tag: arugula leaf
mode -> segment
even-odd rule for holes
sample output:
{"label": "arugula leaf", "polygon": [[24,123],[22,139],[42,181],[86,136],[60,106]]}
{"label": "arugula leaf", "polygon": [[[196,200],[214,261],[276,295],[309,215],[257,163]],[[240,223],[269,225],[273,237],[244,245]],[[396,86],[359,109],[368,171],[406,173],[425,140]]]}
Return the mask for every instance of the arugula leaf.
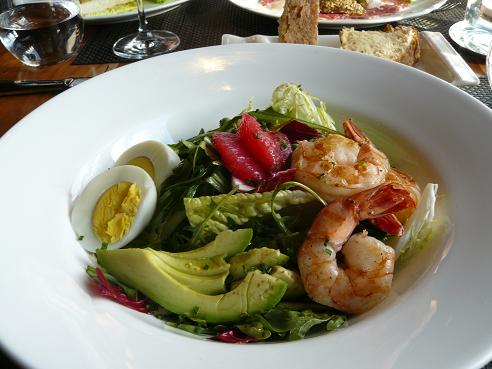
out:
{"label": "arugula leaf", "polygon": [[241,324],[240,330],[252,332],[265,330],[276,334],[281,337],[285,337],[289,340],[296,340],[304,338],[312,328],[325,324],[325,329],[330,331],[346,325],[347,320],[346,316],[328,311],[324,306],[324,312],[314,312],[310,310],[306,310],[298,311],[289,309],[277,308],[263,314],[255,315],[249,322]]}
{"label": "arugula leaf", "polygon": [[[180,251],[193,247],[194,230],[190,226],[187,220],[182,198],[189,198],[226,193],[231,190],[231,183],[230,174],[217,160],[217,155],[207,136],[208,132],[202,132],[197,136],[188,140],[183,140],[176,144],[171,146],[178,154],[182,160],[179,166],[174,170],[172,175],[162,184],[155,213],[150,223],[142,233],[126,247],[152,247],[157,249],[164,248],[171,251]],[[225,129],[233,129],[233,120],[224,120],[221,127]]]}
{"label": "arugula leaf", "polygon": [[271,331],[258,321],[250,323],[237,324],[235,327],[239,329],[240,331],[246,335],[254,338],[258,340],[265,340],[271,337]]}
{"label": "arugula leaf", "polygon": [[294,119],[276,111],[272,107],[268,107],[267,109],[262,110],[258,110],[247,112],[256,119],[262,124],[263,128],[273,131],[279,131],[282,127],[295,120],[296,121],[304,124],[309,127],[314,129],[324,134],[334,133],[337,134],[341,134],[334,128],[326,127],[316,123],[311,122],[298,118]]}

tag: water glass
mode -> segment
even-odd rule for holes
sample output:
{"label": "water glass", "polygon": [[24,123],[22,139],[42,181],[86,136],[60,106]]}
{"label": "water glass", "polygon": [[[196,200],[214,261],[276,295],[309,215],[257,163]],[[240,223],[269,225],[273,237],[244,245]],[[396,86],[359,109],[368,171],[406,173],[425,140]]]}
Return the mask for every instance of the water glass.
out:
{"label": "water glass", "polygon": [[492,0],[468,0],[464,20],[469,26],[485,30],[492,33]]}
{"label": "water glass", "polygon": [[4,8],[0,14],[0,40],[10,53],[24,64],[35,67],[59,63],[74,56],[80,47],[83,36],[84,25],[80,13],[80,5],[78,0],[7,0],[7,5],[4,0]]}
{"label": "water glass", "polygon": [[492,0],[468,0],[465,12],[464,20],[456,23],[451,26],[449,30],[449,35],[455,42],[461,46],[484,56],[487,54],[488,48],[492,40]]}

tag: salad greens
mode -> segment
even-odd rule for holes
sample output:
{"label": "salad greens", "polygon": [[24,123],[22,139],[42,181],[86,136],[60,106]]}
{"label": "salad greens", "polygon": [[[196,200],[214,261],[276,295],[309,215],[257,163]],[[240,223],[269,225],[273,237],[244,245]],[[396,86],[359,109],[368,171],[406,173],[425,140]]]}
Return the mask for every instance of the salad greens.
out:
{"label": "salad greens", "polygon": [[424,247],[432,232],[432,226],[435,216],[435,207],[438,185],[429,183],[423,190],[421,199],[419,204],[415,211],[411,216],[406,223],[405,231],[402,236],[398,238],[396,244],[394,245],[395,253],[395,258],[403,257],[407,258],[421,248]]}
{"label": "salad greens", "polygon": [[[296,261],[296,252],[304,240],[306,232],[320,208],[327,204],[318,195],[301,183],[287,179],[277,185],[273,191],[243,193],[233,186],[234,178],[221,161],[221,157],[212,142],[216,133],[236,134],[243,116],[239,115],[232,118],[221,120],[218,128],[208,131],[201,130],[197,135],[169,146],[178,154],[181,162],[170,177],[165,180],[160,189],[155,213],[149,225],[127,248],[153,248],[156,252],[165,251],[167,256],[160,259],[161,270],[155,272],[167,278],[166,261],[176,253],[195,249],[213,240],[224,231],[251,228],[253,232],[250,249],[260,252],[263,247],[275,249],[275,254],[284,256],[274,265],[250,260],[248,270],[244,270],[241,277],[250,272],[268,274],[266,277],[279,281],[272,274],[281,264],[300,281]],[[246,342],[276,339],[295,340],[304,338],[309,332],[330,331],[347,325],[348,316],[325,306],[315,303],[307,298],[300,282],[301,293],[291,301],[279,297],[272,309],[258,313],[241,315],[242,319],[233,323],[215,324],[197,318],[198,306],[194,308],[195,314],[174,314],[158,306],[149,299],[144,304],[150,308],[150,313],[165,320],[168,325],[199,335],[211,335],[225,342]],[[305,126],[317,134],[338,133],[324,103],[294,84],[284,84],[276,87],[272,97],[272,106],[262,110],[249,111],[248,114],[256,119],[270,139],[283,136],[278,132],[292,122]],[[394,241],[395,255],[410,254],[422,246],[431,233],[436,199],[437,185],[428,184],[423,192],[420,204],[407,223],[405,233]],[[86,273],[107,289],[106,295],[130,307],[133,303],[142,304],[142,295],[134,288],[128,286],[103,269],[89,266]],[[244,252],[235,256],[220,254],[228,266],[254,252]],[[365,223],[358,226],[369,230],[370,234],[385,241],[388,235]],[[234,280],[230,273],[224,287],[229,293],[234,290]],[[211,273],[208,268],[197,271],[197,275]],[[183,266],[193,264],[193,260],[185,259]]]}
{"label": "salad greens", "polygon": [[279,86],[274,90],[272,98],[272,108],[273,110],[290,118],[316,124],[336,131],[334,120],[327,114],[325,103],[318,98],[310,95],[303,91],[299,85],[287,83]]}
{"label": "salad greens", "polygon": [[[314,200],[310,194],[300,190],[285,190],[277,193],[272,201],[272,192],[256,193],[239,193],[232,195],[228,195],[206,196],[194,198],[184,198],[184,204],[187,217],[191,226],[196,227],[205,223],[204,231],[216,234],[228,229],[232,222],[234,228],[240,225],[246,224],[252,218],[261,217],[271,214],[272,208],[277,212],[289,206],[305,204]],[[215,207],[221,202],[220,208]],[[211,212],[213,215],[209,216]]]}

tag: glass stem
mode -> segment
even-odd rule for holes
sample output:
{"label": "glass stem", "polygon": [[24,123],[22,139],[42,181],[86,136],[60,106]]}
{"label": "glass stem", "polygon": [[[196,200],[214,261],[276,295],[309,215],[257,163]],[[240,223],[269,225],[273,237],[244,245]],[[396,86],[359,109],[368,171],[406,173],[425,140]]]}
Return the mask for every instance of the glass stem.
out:
{"label": "glass stem", "polygon": [[138,29],[139,33],[147,33],[148,31],[147,25],[148,25],[146,18],[143,4],[143,0],[136,0],[138,13],[139,25]]}

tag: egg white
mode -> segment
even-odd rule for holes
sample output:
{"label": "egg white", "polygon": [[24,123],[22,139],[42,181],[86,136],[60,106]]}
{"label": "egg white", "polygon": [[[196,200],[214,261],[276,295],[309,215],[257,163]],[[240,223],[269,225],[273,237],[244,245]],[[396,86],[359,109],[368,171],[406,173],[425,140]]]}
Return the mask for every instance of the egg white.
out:
{"label": "egg white", "polygon": [[127,233],[119,242],[111,243],[106,247],[109,249],[117,249],[123,247],[138,236],[150,221],[155,210],[157,199],[157,191],[154,182],[148,173],[144,170],[138,167],[129,165],[122,166],[114,167],[93,178],[81,193],[75,200],[71,216],[72,227],[77,235],[82,246],[88,251],[93,252],[101,247],[101,242],[93,230],[92,221],[92,217],[94,209],[99,199],[108,188],[121,182],[126,182],[135,183],[140,189],[141,198],[137,212]]}
{"label": "egg white", "polygon": [[127,149],[115,162],[115,166],[126,165],[133,159],[139,157],[146,157],[151,161],[154,168],[155,183],[158,190],[163,181],[171,175],[173,170],[180,164],[180,157],[168,146],[157,141],[149,140],[140,143]]}

